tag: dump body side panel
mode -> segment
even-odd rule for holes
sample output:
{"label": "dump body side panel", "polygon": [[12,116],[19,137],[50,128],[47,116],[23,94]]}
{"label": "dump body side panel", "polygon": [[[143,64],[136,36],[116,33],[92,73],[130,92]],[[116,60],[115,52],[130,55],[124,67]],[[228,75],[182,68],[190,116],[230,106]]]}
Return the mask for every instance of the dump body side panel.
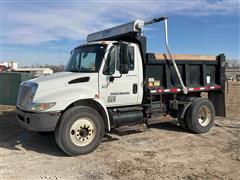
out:
{"label": "dump body side panel", "polygon": [[[185,86],[187,87],[189,93],[185,96],[194,96],[194,92],[198,97],[201,92],[208,92],[208,97],[213,103],[215,107],[216,111],[216,115],[225,116],[224,94],[225,84],[225,57],[222,53],[218,56],[212,56],[190,55],[173,55],[182,78]],[[148,53],[146,56],[147,62],[145,66],[145,71],[146,73],[144,78],[145,80],[144,84],[145,86],[145,98],[149,97],[149,94],[161,94],[164,96],[168,96],[172,94],[177,94],[177,96],[183,95],[180,83],[172,62],[168,56],[159,54]],[[172,99],[171,97],[166,99]]]}
{"label": "dump body side panel", "polygon": [[[182,59],[184,57],[182,54],[181,59],[176,59],[175,60],[184,83],[186,87],[191,88],[204,87],[219,86],[220,90],[224,91],[224,68],[222,65],[225,60],[222,55],[217,56],[214,61],[212,56],[210,56],[210,59],[203,59],[204,56],[196,56],[192,56],[193,60],[190,60],[191,56],[185,56],[186,60]],[[159,88],[166,89],[177,88],[181,88],[181,86],[174,68],[172,62],[168,58],[164,59],[155,59],[160,56],[153,54],[147,54],[147,63],[145,67],[146,69],[146,75],[145,79],[148,81],[147,87],[151,89],[155,89]],[[149,80],[154,82],[149,84]],[[199,61],[195,58],[199,57]]]}

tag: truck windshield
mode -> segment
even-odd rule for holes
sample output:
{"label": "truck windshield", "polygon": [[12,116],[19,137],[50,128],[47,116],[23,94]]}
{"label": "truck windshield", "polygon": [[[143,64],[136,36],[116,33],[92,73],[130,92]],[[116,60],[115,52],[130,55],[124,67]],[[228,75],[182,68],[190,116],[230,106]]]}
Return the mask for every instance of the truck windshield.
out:
{"label": "truck windshield", "polygon": [[99,45],[101,44],[97,45],[94,45],[82,46],[78,48],[74,49],[74,50],[67,65],[65,69],[65,71],[76,72],[98,72],[103,58],[106,46],[104,45]]}

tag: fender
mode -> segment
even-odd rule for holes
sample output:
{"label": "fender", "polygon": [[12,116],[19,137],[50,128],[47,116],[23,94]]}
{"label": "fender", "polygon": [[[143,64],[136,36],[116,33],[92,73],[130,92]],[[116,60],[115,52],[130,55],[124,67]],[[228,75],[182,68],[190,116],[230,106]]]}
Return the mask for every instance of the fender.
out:
{"label": "fender", "polygon": [[193,102],[193,101],[197,99],[199,97],[179,97],[181,98],[177,99],[178,103],[178,105],[182,105],[182,108],[179,108],[178,111],[177,117],[183,119],[187,110]]}
{"label": "fender", "polygon": [[183,119],[185,115],[186,111],[192,103],[192,101],[188,102],[187,101],[184,105],[184,107],[181,113],[180,118]]}
{"label": "fender", "polygon": [[107,109],[107,108],[104,103],[101,99],[92,99],[95,101],[98,103],[99,103],[99,104],[104,110],[107,120],[107,125],[108,127],[107,128],[109,132],[111,128],[111,126],[109,116]]}
{"label": "fender", "polygon": [[87,106],[92,108],[99,112],[99,113],[102,117],[104,122],[105,127],[105,131],[106,130],[110,131],[111,127],[111,125],[109,115],[107,109],[107,108],[102,100],[97,98],[89,98],[87,99],[80,99],[76,101],[71,103],[65,110],[66,110],[72,107],[79,106]]}

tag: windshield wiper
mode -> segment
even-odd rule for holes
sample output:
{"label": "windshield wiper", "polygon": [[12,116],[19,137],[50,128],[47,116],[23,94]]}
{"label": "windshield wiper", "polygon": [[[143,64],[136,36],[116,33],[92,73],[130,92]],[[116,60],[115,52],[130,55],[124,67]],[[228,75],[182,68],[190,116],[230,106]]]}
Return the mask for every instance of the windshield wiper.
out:
{"label": "windshield wiper", "polygon": [[69,70],[69,72],[81,72],[78,70]]}

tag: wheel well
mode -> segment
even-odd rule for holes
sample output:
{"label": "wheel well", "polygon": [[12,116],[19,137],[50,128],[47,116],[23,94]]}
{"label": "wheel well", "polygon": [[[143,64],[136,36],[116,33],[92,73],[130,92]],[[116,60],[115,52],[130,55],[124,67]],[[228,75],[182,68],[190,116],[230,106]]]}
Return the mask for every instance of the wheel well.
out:
{"label": "wheel well", "polygon": [[179,110],[175,111],[175,117],[183,119],[187,111],[187,110],[196,99],[200,99],[200,97],[192,96],[188,96],[184,97],[184,96],[178,99],[179,100],[180,100],[178,105],[178,109]]}
{"label": "wheel well", "polygon": [[73,107],[80,106],[85,106],[93,108],[95,110],[102,116],[104,123],[105,130],[108,130],[108,119],[104,109],[99,103],[91,99],[85,99],[83,100],[79,100],[74,102],[67,107],[64,111],[65,111]]}
{"label": "wheel well", "polygon": [[[209,100],[207,98],[197,97],[191,97],[193,98],[189,98],[187,102],[186,100],[186,104],[182,104],[182,108],[179,114],[180,116],[178,117],[183,118],[184,118],[186,113],[187,113],[188,108],[196,101],[202,100],[206,99],[204,100]],[[209,101],[211,102],[210,99]]]}

